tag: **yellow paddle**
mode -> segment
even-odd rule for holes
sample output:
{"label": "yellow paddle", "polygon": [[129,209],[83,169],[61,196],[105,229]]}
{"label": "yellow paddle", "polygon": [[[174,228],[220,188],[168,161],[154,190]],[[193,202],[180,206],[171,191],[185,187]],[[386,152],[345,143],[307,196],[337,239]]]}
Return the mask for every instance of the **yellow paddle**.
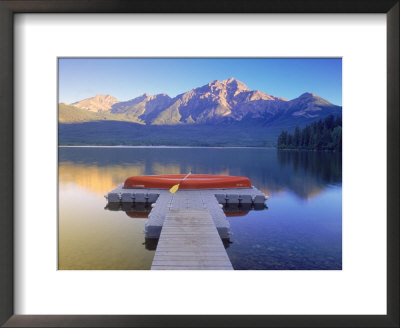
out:
{"label": "yellow paddle", "polygon": [[181,183],[192,173],[190,171],[179,183],[173,186],[169,189],[170,193],[175,193],[177,192],[179,188]]}

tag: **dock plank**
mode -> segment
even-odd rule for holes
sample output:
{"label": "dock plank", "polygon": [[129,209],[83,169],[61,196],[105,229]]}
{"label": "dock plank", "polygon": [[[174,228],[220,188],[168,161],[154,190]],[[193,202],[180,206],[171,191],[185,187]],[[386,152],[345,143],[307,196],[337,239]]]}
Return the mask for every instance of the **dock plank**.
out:
{"label": "dock plank", "polygon": [[[202,266],[156,266],[152,267],[152,270],[204,270],[206,269]],[[209,266],[208,265],[207,270],[232,270],[232,266],[228,266],[224,267],[223,266],[217,267]]]}
{"label": "dock plank", "polygon": [[214,222],[208,210],[201,209],[197,210],[191,209],[171,209],[166,215],[151,268],[153,270],[234,270],[222,242]]}
{"label": "dock plank", "polygon": [[173,256],[181,256],[186,257],[184,256],[199,257],[197,256],[202,257],[206,256],[210,258],[211,257],[218,257],[222,256],[227,257],[226,253],[221,252],[217,252],[197,251],[190,251],[186,252],[174,251],[160,251],[159,253],[158,251],[158,256],[166,256],[164,257]]}

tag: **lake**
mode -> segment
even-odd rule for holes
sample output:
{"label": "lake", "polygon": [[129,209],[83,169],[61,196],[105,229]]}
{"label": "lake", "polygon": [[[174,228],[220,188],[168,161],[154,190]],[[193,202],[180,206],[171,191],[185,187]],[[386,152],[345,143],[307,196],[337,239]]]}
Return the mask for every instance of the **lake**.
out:
{"label": "lake", "polygon": [[156,245],[153,240],[145,240],[144,227],[149,208],[136,209],[135,213],[106,209],[107,202],[104,196],[128,177],[138,175],[192,173],[248,176],[254,186],[268,195],[267,208],[260,210],[236,208],[226,208],[232,235],[229,242],[225,242],[225,248],[235,270],[342,270],[342,153],[278,150],[270,148],[197,148],[59,147],[59,206],[58,227],[59,247],[58,252],[59,270],[137,270],[150,269]]}

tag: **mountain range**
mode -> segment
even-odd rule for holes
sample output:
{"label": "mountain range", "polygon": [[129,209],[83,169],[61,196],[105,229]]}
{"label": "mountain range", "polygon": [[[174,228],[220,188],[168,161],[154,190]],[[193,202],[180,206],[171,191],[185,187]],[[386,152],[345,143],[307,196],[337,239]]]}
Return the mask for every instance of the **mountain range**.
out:
{"label": "mountain range", "polygon": [[[261,135],[268,135],[275,136],[282,129],[292,130],[296,125],[303,126],[313,121],[322,119],[329,115],[341,115],[342,108],[312,93],[305,93],[296,98],[291,100],[267,94],[258,90],[250,90],[244,83],[233,78],[220,81],[216,80],[171,98],[166,94],[148,95],[147,93],[127,101],[121,101],[110,95],[98,95],[69,104],[59,103],[59,122],[64,132],[70,128],[76,133],[80,126],[83,129],[98,126],[103,128],[111,124],[120,125],[134,133],[134,129],[144,132],[144,126],[149,127],[149,131],[168,131],[169,127],[174,126],[178,131],[185,131],[190,128],[193,133],[200,129],[212,132],[212,127],[235,131],[244,130],[248,134],[254,134],[248,129],[261,131]],[[169,138],[166,134],[164,141]]]}

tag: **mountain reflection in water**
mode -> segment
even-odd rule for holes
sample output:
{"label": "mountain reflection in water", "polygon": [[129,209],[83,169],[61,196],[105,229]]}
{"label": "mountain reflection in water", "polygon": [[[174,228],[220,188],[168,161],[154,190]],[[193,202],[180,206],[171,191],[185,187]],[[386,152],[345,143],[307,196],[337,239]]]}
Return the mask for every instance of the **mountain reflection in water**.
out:
{"label": "mountain reflection in water", "polygon": [[257,188],[269,194],[288,189],[301,198],[307,199],[321,192],[329,185],[341,185],[342,175],[342,162],[341,153],[304,151],[295,151],[258,148],[59,148],[59,174],[60,182],[73,182],[102,195],[124,181],[127,177],[137,175],[165,174],[169,173],[174,174],[192,172],[194,173],[247,176]]}

